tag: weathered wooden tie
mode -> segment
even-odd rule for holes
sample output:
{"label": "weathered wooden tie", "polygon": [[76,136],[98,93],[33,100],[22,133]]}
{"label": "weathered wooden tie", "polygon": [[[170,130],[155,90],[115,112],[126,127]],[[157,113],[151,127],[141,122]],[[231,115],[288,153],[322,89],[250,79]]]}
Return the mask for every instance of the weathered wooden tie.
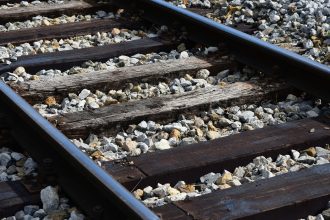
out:
{"label": "weathered wooden tie", "polygon": [[39,192],[37,189],[36,191],[26,188],[22,181],[9,181],[7,182],[0,182],[0,218],[5,217],[11,216],[12,215],[16,212],[23,209],[25,205],[36,205],[40,204],[40,197]]}
{"label": "weathered wooden tie", "polygon": [[36,55],[31,55],[19,57],[17,61],[9,65],[0,64],[0,73],[14,70],[18,67],[23,66],[26,70],[32,74],[42,69],[47,69],[51,68],[63,70],[67,69],[75,65],[78,65],[84,62],[89,60],[98,61],[105,61],[113,57],[124,55],[132,55],[138,53],[144,53],[168,50],[169,49],[175,47],[176,43],[171,42],[157,38],[145,38],[143,39],[130,41],[102,46],[97,46],[93,47],[74,50],[61,51],[49,53],[40,54]]}
{"label": "weathered wooden tie", "polygon": [[[109,162],[104,162],[102,166],[120,182],[130,190],[137,184],[142,188],[149,185],[155,186],[158,183],[169,183],[176,184],[177,181],[182,180],[189,182],[195,182],[199,177],[211,172],[221,172],[225,169],[233,172],[237,166],[244,166],[251,162],[257,156],[273,157],[274,160],[280,154],[290,154],[291,149],[301,150],[313,146],[323,146],[327,143],[330,143],[330,130],[327,129],[330,125],[330,119],[322,117],[311,119],[304,119],[274,126],[270,126],[252,131],[248,131],[222,138],[200,143],[190,145],[182,146],[168,150],[144,154],[138,157],[128,157],[124,164],[119,161]],[[316,129],[314,133],[309,132],[312,128]]]}
{"label": "weathered wooden tie", "polygon": [[282,83],[266,83],[238,82],[236,83],[227,85],[223,87],[217,86],[213,86],[185,93],[151,98],[135,101],[131,101],[103,107],[92,111],[86,111],[74,113],[70,113],[50,118],[51,121],[65,134],[71,138],[86,138],[90,132],[97,133],[111,134],[119,129],[141,120],[155,120],[159,121],[163,120],[168,122],[175,119],[179,113],[190,113],[197,112],[203,109],[208,109],[213,106],[219,105],[224,107],[225,106],[236,104],[257,103],[265,99],[270,99],[276,97],[282,97],[293,89]]}
{"label": "weathered wooden tie", "polygon": [[236,67],[234,63],[228,60],[201,59],[201,58],[191,57],[187,59],[169,60],[164,62],[128,67],[124,67],[114,71],[103,71],[89,72],[53,78],[44,78],[39,80],[23,82],[19,84],[13,83],[11,86],[26,100],[31,104],[42,102],[49,96],[55,96],[58,102],[72,92],[78,93],[85,88],[93,91],[98,90],[107,91],[113,89],[123,89],[128,82],[133,83],[140,83],[145,82],[149,83],[163,81],[167,81],[171,78],[177,78],[186,74],[196,74],[199,69],[208,69],[216,75],[217,71]]}
{"label": "weathered wooden tie", "polygon": [[14,44],[30,42],[41,40],[47,40],[54,39],[67,38],[80,35],[89,34],[94,34],[98,32],[106,32],[110,31],[114,28],[129,28],[131,29],[136,28],[140,28],[143,24],[142,22],[138,22],[130,21],[123,19],[95,19],[91,21],[72,22],[64,24],[60,24],[30,28],[23,29],[12,31],[4,32],[0,34],[0,45],[5,45],[9,43]]}
{"label": "weathered wooden tie", "polygon": [[102,9],[111,9],[112,6],[108,4],[96,4],[88,3],[84,1],[79,1],[76,0],[72,1],[66,1],[61,4],[50,4],[46,2],[42,2],[41,4],[33,5],[25,7],[14,7],[7,9],[0,9],[0,23],[18,21],[29,19],[35,16],[42,15],[50,17],[59,16],[63,14],[71,15],[77,13],[82,13],[82,12],[86,13],[96,11]]}
{"label": "weathered wooden tie", "polygon": [[[165,219],[169,216],[173,219],[185,219],[189,217],[192,219],[221,219],[225,220],[238,219],[251,219],[255,220],[268,219],[272,220],[283,219],[287,220],[292,219],[297,219],[311,215],[315,215],[327,207],[327,204],[330,198],[330,164],[313,166],[312,168],[280,175],[272,178],[257,181],[228,189],[221,190],[185,201],[175,202],[167,207],[162,207],[152,210]],[[187,216],[182,216],[183,211]]]}

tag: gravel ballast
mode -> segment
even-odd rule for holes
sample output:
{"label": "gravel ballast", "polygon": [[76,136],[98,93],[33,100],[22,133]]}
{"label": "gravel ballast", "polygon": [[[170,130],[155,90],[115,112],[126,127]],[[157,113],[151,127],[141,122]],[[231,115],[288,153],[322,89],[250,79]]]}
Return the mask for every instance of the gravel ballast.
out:
{"label": "gravel ballast", "polygon": [[260,105],[252,105],[232,106],[225,108],[214,108],[196,115],[180,115],[177,120],[167,124],[163,124],[152,121],[141,121],[140,123],[131,125],[123,131],[111,136],[105,137],[91,134],[86,140],[73,140],[73,143],[97,161],[107,161],[125,158],[127,156],[137,156],[144,153],[160,150],[164,150],[184,145],[191,144],[223,137],[244,131],[262,128],[268,125],[274,125],[304,118],[316,117],[322,113],[320,112],[329,108],[320,106],[320,100],[313,101],[302,97],[297,97],[291,94],[285,99],[279,102],[266,102]]}
{"label": "gravel ballast", "polygon": [[0,148],[0,182],[9,181],[13,181],[20,180],[24,177],[30,176],[32,177],[36,177],[37,175],[36,168],[37,170],[37,165],[33,160],[33,159],[21,153],[13,151],[10,149],[5,147],[1,147],[3,148]]}
{"label": "gravel ballast", "polygon": [[220,23],[227,25],[232,25],[244,23],[256,27],[253,35],[263,40],[283,47],[290,50],[295,50],[294,48],[298,47],[301,54],[313,60],[329,65],[330,53],[330,2],[326,0],[303,0],[299,1],[291,0],[272,0],[268,1],[264,0],[209,0],[180,0],[176,1],[169,1],[180,7],[194,7],[211,8],[213,11],[206,16]]}
{"label": "gravel ballast", "polygon": [[[210,193],[214,191],[239,186],[243,184],[269,178],[290,172],[294,172],[317,165],[325,164],[330,162],[330,148],[328,144],[324,147],[311,147],[305,150],[299,152],[295,150],[291,150],[291,154],[285,155],[280,155],[274,160],[271,158],[266,158],[263,156],[256,157],[255,159],[245,166],[241,166],[234,169],[232,173],[226,170],[221,173],[209,173],[201,177],[198,182],[188,184],[183,181],[178,181],[176,185],[172,186],[169,184],[158,184],[155,188],[148,186],[143,189],[136,189],[133,193],[137,199],[141,200],[146,206],[151,207],[161,206],[168,203],[181,200],[184,200]],[[327,209],[320,214],[318,219],[320,219],[321,215],[328,212]],[[314,218],[306,218],[309,219],[316,219]]]}
{"label": "gravel ballast", "polygon": [[48,220],[60,219],[77,220],[82,220],[86,217],[78,211],[76,207],[72,206],[68,198],[62,196],[59,192],[59,186],[54,187],[48,186],[41,190],[40,195],[42,206],[36,205],[29,205],[25,206],[23,210],[16,212],[14,216],[11,216],[6,218],[2,218],[2,220],[24,220],[28,219],[35,220],[39,219]]}

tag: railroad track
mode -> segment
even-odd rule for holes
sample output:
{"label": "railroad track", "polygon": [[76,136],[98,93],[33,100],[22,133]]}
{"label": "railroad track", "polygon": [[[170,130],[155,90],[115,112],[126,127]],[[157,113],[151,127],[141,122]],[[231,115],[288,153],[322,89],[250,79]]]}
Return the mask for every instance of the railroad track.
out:
{"label": "railroad track", "polygon": [[[161,1],[134,0],[96,3],[87,1],[37,2],[18,3],[0,9],[0,48],[0,75],[3,81],[0,85],[0,181],[0,217],[14,216],[18,219],[34,217],[55,219],[84,219],[83,215],[71,206],[76,206],[87,218],[96,219],[296,219],[318,214],[325,219],[329,218],[330,184],[330,131],[329,92],[330,72],[329,67],[249,36],[257,27],[236,24],[232,29],[202,17],[209,13],[209,9],[181,9]],[[0,4],[8,4],[7,0],[0,0]]]}

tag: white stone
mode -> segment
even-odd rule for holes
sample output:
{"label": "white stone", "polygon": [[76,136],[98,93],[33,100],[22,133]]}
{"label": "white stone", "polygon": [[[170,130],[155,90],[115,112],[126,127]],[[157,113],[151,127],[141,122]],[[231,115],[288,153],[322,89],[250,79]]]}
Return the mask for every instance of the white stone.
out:
{"label": "white stone", "polygon": [[40,194],[42,203],[43,205],[43,209],[44,209],[46,213],[50,213],[52,211],[57,210],[57,209],[59,205],[59,197],[56,188],[54,188],[50,186],[47,187],[41,190]]}
{"label": "white stone", "polygon": [[170,143],[165,139],[161,139],[160,141],[155,143],[155,148],[159,150],[164,150],[169,149],[172,147],[168,144]]}

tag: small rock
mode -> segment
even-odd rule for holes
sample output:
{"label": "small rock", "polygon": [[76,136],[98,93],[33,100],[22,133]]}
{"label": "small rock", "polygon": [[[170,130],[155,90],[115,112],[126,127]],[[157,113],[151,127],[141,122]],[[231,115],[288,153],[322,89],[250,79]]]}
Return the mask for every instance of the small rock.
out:
{"label": "small rock", "polygon": [[7,167],[8,164],[11,159],[11,156],[7,153],[1,153],[0,156],[0,165],[3,166]]}
{"label": "small rock", "polygon": [[140,199],[142,198],[144,191],[140,189],[138,189],[134,191],[133,194],[135,197],[135,198]]}
{"label": "small rock", "polygon": [[214,131],[207,131],[206,136],[207,134],[207,137],[211,140],[216,139],[221,137],[221,136],[220,132]]}
{"label": "small rock", "polygon": [[316,153],[316,154],[318,157],[322,157],[326,159],[330,158],[330,150],[325,149],[320,147],[315,147]]}
{"label": "small rock", "polygon": [[184,59],[189,58],[189,54],[185,51],[181,52],[179,57],[180,59]]}
{"label": "small rock", "polygon": [[315,157],[317,153],[315,148],[313,147],[311,147],[307,149],[302,152],[306,152],[309,156]]}
{"label": "small rock", "polygon": [[155,148],[159,150],[164,150],[169,149],[171,148],[168,141],[165,139],[161,139],[160,141],[155,143]]}
{"label": "small rock", "polygon": [[146,143],[140,142],[139,141],[138,146],[141,150],[143,154],[144,153],[147,153],[149,149],[149,147]]}
{"label": "small rock", "polygon": [[19,67],[15,69],[13,73],[19,76],[26,72],[24,67]]}
{"label": "small rock", "polygon": [[316,159],[313,157],[306,155],[302,156],[301,156],[296,160],[299,162],[303,163],[310,164],[310,165],[314,163]]}
{"label": "small rock", "polygon": [[228,119],[223,117],[219,119],[218,124],[223,127],[225,127],[231,124],[232,122]]}
{"label": "small rock", "polygon": [[125,142],[123,144],[122,148],[127,151],[130,152],[131,152],[135,149],[137,148],[137,142],[130,140],[132,139],[127,138]]}
{"label": "small rock", "polygon": [[181,132],[177,129],[173,129],[170,134],[170,137],[173,137],[177,139],[175,140],[179,140],[181,135]]}
{"label": "small rock", "polygon": [[239,116],[241,121],[244,122],[248,122],[254,118],[254,112],[250,111],[243,111]]}
{"label": "small rock", "polygon": [[233,178],[232,179],[232,174],[230,172],[225,170],[222,176],[218,178],[218,181],[217,179],[216,184],[221,185],[227,184],[230,180],[231,182]]}
{"label": "small rock", "polygon": [[67,220],[84,220],[85,219],[84,215],[80,213],[75,210],[73,210],[70,214],[70,218]]}
{"label": "small rock", "polygon": [[147,130],[148,129],[148,125],[146,121],[142,121],[138,124],[138,128],[142,130]]}
{"label": "small rock", "polygon": [[80,92],[79,97],[79,99],[83,100],[84,99],[88,97],[91,93],[91,91],[86,89],[84,89]]}
{"label": "small rock", "polygon": [[28,205],[24,207],[24,213],[32,216],[38,209],[39,211],[39,206],[35,205]]}
{"label": "small rock", "polygon": [[198,71],[196,75],[196,78],[203,79],[207,79],[207,78],[210,74],[210,72],[206,69],[202,69]]}
{"label": "small rock", "polygon": [[49,98],[48,96],[44,102],[46,105],[51,106],[58,104],[57,103],[55,97],[51,96],[49,96]]}
{"label": "small rock", "polygon": [[232,187],[228,184],[221,184],[223,185],[219,185],[219,189],[221,189],[221,190],[230,188]]}
{"label": "small rock", "polygon": [[40,194],[42,203],[43,203],[43,209],[44,209],[46,213],[50,213],[52,211],[57,210],[57,209],[59,205],[59,197],[56,188],[54,188],[50,186],[47,187],[41,190]]}
{"label": "small rock", "polygon": [[297,97],[295,95],[291,94],[289,94],[286,99],[286,100],[291,101],[296,101],[297,99]]}
{"label": "small rock", "polygon": [[25,215],[24,211],[21,210],[21,211],[16,212],[15,214],[15,218],[18,220],[19,220],[23,219]]}
{"label": "small rock", "polygon": [[23,154],[15,152],[13,152],[12,151],[11,156],[15,161],[18,161],[24,158],[25,156]]}
{"label": "small rock", "polygon": [[291,153],[294,160],[297,160],[299,158],[300,154],[299,152],[295,150],[291,150]]}
{"label": "small rock", "polygon": [[113,28],[111,32],[112,35],[115,36],[119,34],[120,34],[121,30],[120,32],[120,29],[116,28]]}

